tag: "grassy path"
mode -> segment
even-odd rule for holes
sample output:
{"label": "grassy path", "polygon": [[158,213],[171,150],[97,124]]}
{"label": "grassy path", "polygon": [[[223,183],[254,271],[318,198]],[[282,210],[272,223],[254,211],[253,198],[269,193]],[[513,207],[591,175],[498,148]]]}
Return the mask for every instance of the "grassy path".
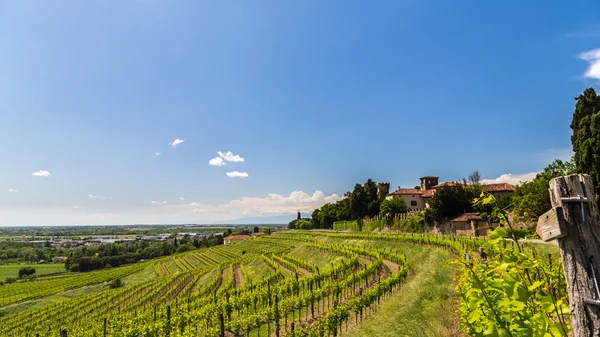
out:
{"label": "grassy path", "polygon": [[441,249],[410,245],[396,244],[395,247],[405,253],[411,267],[411,273],[402,288],[389,299],[384,302],[374,315],[370,316],[357,326],[347,332],[344,336],[360,337],[383,336],[431,337],[450,336],[461,336],[457,330],[458,318],[454,311],[455,305],[458,300],[452,286],[454,270],[448,263],[451,257],[449,252]]}

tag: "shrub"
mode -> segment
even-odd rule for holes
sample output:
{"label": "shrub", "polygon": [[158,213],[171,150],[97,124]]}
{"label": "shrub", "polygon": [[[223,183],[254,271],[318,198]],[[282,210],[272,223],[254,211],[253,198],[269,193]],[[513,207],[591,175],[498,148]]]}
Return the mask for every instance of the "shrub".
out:
{"label": "shrub", "polygon": [[110,282],[109,287],[112,289],[118,288],[123,286],[121,279],[114,279]]}
{"label": "shrub", "polygon": [[22,267],[24,268],[20,268],[18,275],[19,275],[19,278],[28,277],[26,276],[32,275],[36,273],[36,270],[32,267]]}

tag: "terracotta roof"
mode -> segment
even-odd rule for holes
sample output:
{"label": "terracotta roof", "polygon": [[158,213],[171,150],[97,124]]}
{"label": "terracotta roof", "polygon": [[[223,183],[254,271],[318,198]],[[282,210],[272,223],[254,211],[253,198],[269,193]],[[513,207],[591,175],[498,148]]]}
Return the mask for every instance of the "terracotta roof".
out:
{"label": "terracotta roof", "polygon": [[431,189],[423,191],[421,196],[424,198],[432,197],[435,192],[435,190]]}
{"label": "terracotta roof", "polygon": [[449,221],[452,222],[464,222],[472,220],[483,220],[479,215],[481,214],[478,212],[474,213],[465,213],[454,218]]}
{"label": "terracotta roof", "polygon": [[399,188],[399,189],[387,195],[420,195],[423,193],[422,191],[418,189],[408,188]]}
{"label": "terracotta roof", "polygon": [[429,179],[433,178],[435,179],[440,177],[437,176],[425,176],[418,179],[426,179],[430,178]]}
{"label": "terracotta roof", "polygon": [[236,235],[234,236],[230,236],[225,238],[225,240],[233,241],[240,240],[244,240],[252,237],[248,235]]}
{"label": "terracotta roof", "polygon": [[256,233],[252,233],[253,238],[254,237],[263,236],[267,235],[266,233],[262,232],[258,232]]}
{"label": "terracotta roof", "polygon": [[497,184],[486,184],[482,185],[483,190],[487,192],[491,192],[510,191],[514,191],[514,186],[510,184],[506,183],[499,183]]}
{"label": "terracotta roof", "polygon": [[444,182],[442,183],[441,183],[432,187],[433,189],[444,186],[453,186],[462,185],[461,183],[457,182]]}

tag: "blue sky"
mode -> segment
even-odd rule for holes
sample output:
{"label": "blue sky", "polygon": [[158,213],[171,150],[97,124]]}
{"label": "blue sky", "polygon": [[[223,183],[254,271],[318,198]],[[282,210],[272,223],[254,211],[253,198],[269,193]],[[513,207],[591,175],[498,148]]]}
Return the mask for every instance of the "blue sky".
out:
{"label": "blue sky", "polygon": [[[555,157],[570,157],[569,125],[576,95],[600,80],[600,4],[596,1],[549,2],[545,1],[375,1],[260,1],[21,1],[0,1],[0,159],[0,225],[158,223],[203,223],[240,218],[280,216],[318,207],[368,178],[413,187],[421,175],[439,175],[441,180],[454,180],[478,169],[485,179],[494,179],[504,174],[519,175],[539,171]],[[221,166],[208,165],[219,151],[244,158]],[[238,172],[248,177],[229,177],[226,172]],[[174,147],[169,144],[178,139],[185,141]]]}

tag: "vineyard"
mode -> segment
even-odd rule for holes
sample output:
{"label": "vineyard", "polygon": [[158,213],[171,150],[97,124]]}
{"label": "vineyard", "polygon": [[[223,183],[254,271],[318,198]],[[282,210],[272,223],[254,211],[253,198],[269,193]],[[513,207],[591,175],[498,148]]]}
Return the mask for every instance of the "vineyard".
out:
{"label": "vineyard", "polygon": [[[506,233],[499,228],[486,240],[454,236],[405,234],[379,234],[289,231],[237,243],[198,250],[128,266],[86,273],[62,275],[0,286],[0,309],[38,300],[69,290],[107,284],[114,279],[123,279],[124,286],[113,289],[103,286],[92,292],[55,302],[42,302],[38,305],[9,312],[0,317],[0,336],[58,336],[65,332],[70,336],[113,336],[117,337],[158,336],[321,336],[361,335],[361,327],[368,327],[380,315],[401,305],[404,286],[415,276],[414,269],[421,261],[408,259],[405,251],[415,246],[423,251],[438,250],[447,252],[445,264],[455,270],[454,284],[457,300],[452,313],[460,319],[459,329],[472,336],[568,336],[570,323],[565,281],[557,251],[549,254],[532,246],[528,247],[505,240]],[[400,331],[390,330],[387,335],[400,335]],[[479,248],[484,246],[485,254],[478,255]]]}

